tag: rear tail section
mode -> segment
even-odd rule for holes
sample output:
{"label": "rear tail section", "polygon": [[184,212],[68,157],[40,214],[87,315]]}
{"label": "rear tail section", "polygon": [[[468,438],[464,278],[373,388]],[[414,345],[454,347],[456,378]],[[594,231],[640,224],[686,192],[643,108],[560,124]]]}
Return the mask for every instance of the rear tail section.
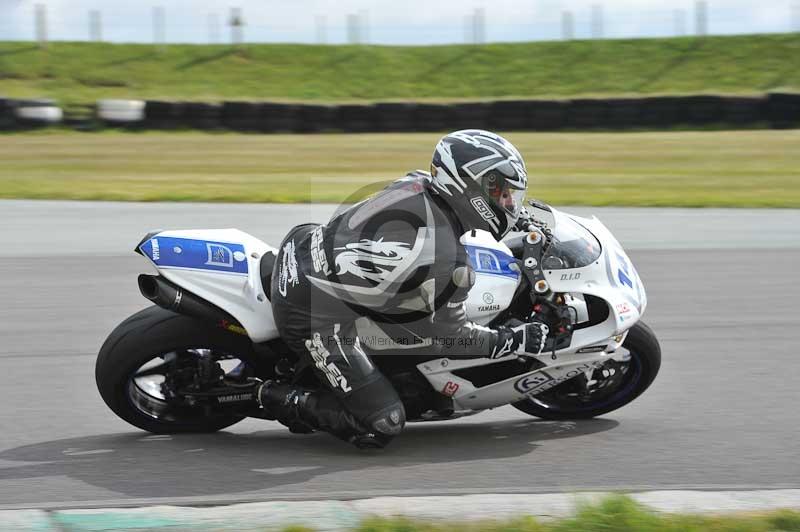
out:
{"label": "rear tail section", "polygon": [[139,286],[143,296],[164,308],[196,317],[226,323],[232,331],[245,333],[255,342],[262,342],[279,336],[273,317],[269,296],[269,278],[276,250],[251,235],[235,229],[213,230],[161,231],[148,234],[135,249],[158,270],[159,276],[143,275],[139,277]]}

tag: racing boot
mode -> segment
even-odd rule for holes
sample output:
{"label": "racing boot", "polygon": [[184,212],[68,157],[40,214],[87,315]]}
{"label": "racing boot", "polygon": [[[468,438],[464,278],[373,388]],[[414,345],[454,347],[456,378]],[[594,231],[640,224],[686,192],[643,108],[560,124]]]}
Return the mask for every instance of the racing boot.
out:
{"label": "racing boot", "polygon": [[334,393],[325,391],[309,391],[297,386],[282,384],[271,381],[265,381],[260,388],[259,395],[260,405],[294,433],[307,433],[319,430],[329,433],[362,449],[384,447],[393,437],[374,431],[370,431],[345,409]]}
{"label": "racing boot", "polygon": [[301,388],[268,380],[262,384],[257,392],[257,397],[259,404],[266,414],[266,418],[276,420],[289,428],[290,432],[300,434],[313,433],[314,427],[302,421],[299,412],[303,409],[309,393]]}

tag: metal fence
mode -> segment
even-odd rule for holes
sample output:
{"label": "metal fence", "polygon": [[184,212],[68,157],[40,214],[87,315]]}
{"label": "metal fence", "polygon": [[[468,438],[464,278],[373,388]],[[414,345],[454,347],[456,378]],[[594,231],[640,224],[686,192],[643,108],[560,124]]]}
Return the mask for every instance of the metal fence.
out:
{"label": "metal fence", "polygon": [[440,0],[436,2],[412,0],[394,4],[386,1],[349,0],[335,3],[318,0],[300,0],[294,3],[237,0],[238,7],[222,8],[218,4],[199,0],[192,3],[173,1],[164,4],[124,3],[117,0],[107,0],[101,7],[86,0],[41,0],[37,3],[21,0],[0,0],[0,40],[38,40],[43,43],[51,40],[167,43],[172,42],[206,43],[283,42],[330,44],[349,43],[404,44],[482,43],[489,42],[619,38],[720,34],[800,32],[800,0],[687,0],[666,5],[648,0],[636,2],[628,0],[497,0]]}

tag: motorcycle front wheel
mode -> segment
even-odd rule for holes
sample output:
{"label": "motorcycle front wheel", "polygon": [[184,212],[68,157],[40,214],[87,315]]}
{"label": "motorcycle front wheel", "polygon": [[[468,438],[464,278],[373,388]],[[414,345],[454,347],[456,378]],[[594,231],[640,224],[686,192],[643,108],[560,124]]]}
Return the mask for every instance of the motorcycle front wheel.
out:
{"label": "motorcycle front wheel", "polygon": [[656,377],[661,363],[661,349],[655,334],[644,322],[639,321],[629,331],[624,343],[614,358],[592,372],[591,376],[580,375],[533,397],[527,398],[511,405],[530,415],[549,420],[565,420],[588,419],[616,410],[632,401],[644,392],[652,383]]}
{"label": "motorcycle front wheel", "polygon": [[226,331],[196,319],[153,306],[138,312],[116,327],[102,346],[96,362],[95,373],[97,387],[104,401],[115,414],[132,425],[149,432],[161,434],[195,432],[215,432],[241,421],[245,417],[223,410],[215,410],[203,404],[188,404],[177,399],[171,394],[172,389],[191,383],[195,377],[198,357],[213,357],[214,364],[219,364],[220,371],[229,371],[236,367],[253,367],[257,362],[249,338]]}

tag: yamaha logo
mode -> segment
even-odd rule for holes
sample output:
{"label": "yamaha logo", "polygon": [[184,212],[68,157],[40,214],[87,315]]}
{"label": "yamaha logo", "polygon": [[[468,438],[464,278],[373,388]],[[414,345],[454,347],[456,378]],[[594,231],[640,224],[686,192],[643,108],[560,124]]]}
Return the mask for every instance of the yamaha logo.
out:
{"label": "yamaha logo", "polygon": [[245,401],[249,401],[253,399],[253,393],[243,393],[241,394],[236,394],[224,396],[218,396],[218,403],[227,403]]}

